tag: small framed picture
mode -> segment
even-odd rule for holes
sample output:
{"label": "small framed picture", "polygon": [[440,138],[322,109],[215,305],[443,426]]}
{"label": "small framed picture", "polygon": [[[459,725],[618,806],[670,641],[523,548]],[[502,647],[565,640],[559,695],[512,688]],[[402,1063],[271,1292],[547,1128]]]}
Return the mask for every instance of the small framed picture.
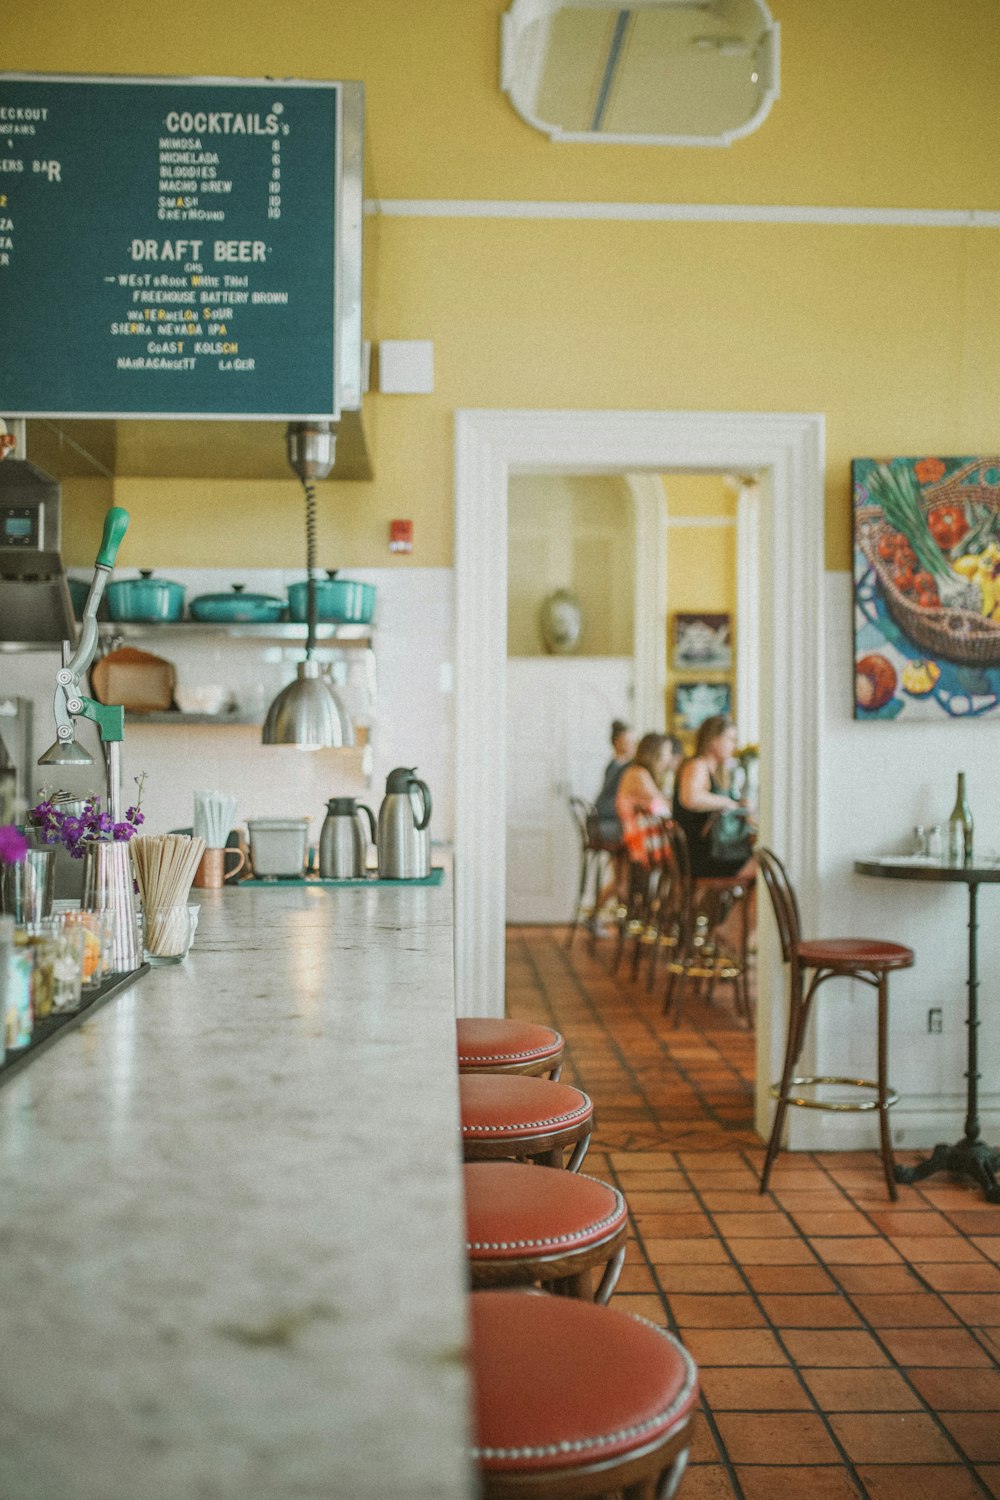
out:
{"label": "small framed picture", "polygon": [[697,730],[706,719],[715,715],[729,715],[731,708],[731,688],[728,682],[716,682],[699,681],[674,684],[673,714],[675,730],[680,733]]}
{"label": "small framed picture", "polygon": [[731,621],[729,614],[678,613],[673,616],[672,665],[675,671],[728,671],[732,660],[731,635]]}

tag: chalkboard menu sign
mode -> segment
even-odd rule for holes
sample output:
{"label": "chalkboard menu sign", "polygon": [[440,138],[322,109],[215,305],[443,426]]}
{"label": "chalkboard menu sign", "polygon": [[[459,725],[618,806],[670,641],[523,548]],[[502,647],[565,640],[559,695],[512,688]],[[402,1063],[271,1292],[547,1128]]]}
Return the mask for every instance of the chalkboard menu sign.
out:
{"label": "chalkboard menu sign", "polygon": [[338,418],[337,247],[341,152],[340,84],[229,79],[109,78],[0,74],[0,413],[13,416],[184,416],[273,419]]}

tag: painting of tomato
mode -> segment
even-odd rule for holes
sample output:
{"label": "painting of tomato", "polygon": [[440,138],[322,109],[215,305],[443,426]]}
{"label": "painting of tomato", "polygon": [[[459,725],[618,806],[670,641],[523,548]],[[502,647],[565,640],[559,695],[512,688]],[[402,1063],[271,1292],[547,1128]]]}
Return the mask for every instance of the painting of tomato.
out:
{"label": "painting of tomato", "polygon": [[943,503],[930,509],[927,514],[927,524],[932,536],[942,551],[949,551],[960,543],[969,530],[969,522],[964,507],[953,503]]}

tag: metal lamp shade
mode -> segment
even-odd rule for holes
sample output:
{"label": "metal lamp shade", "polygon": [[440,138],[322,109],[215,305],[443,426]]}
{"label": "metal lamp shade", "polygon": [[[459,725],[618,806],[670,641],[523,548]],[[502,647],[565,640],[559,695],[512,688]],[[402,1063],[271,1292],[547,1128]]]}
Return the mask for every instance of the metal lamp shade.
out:
{"label": "metal lamp shade", "polygon": [[42,765],[85,765],[93,764],[93,757],[74,740],[57,740],[39,758],[37,764]]}
{"label": "metal lamp shade", "polygon": [[346,748],[354,745],[353,728],[350,719],[329,682],[321,675],[319,663],[311,658],[298,663],[296,679],[281,691],[270,706],[263,726],[262,743],[276,745],[295,745],[301,748]]}

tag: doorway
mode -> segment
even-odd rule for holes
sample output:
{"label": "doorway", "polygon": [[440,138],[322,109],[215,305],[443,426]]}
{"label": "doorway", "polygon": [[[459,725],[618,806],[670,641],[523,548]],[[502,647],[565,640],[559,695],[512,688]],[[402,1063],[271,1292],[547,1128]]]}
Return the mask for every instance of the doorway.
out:
{"label": "doorway", "polygon": [[[744,470],[760,474],[761,594],[760,621],[761,658],[760,711],[762,745],[761,820],[766,839],[781,850],[795,870],[806,929],[814,922],[817,857],[817,774],[823,693],[823,418],[820,414],[490,411],[456,413],[456,765],[455,914],[456,994],[463,1014],[504,1014],[505,766],[507,566],[507,490],[511,473],[660,473],[671,470]],[[767,1118],[767,1085],[779,1065],[783,1027],[770,1024],[780,993],[780,967],[764,924],[760,954],[757,1047],[757,1126]]]}

